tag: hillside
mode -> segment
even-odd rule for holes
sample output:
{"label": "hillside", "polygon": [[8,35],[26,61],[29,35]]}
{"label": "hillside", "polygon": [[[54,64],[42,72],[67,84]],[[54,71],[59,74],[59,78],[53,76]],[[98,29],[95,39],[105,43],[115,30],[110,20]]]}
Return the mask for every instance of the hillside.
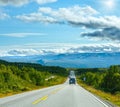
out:
{"label": "hillside", "polygon": [[51,85],[59,84],[65,81],[65,78],[67,74],[68,76],[66,69],[59,67],[51,67],[43,66],[38,64],[26,63],[14,63],[8,62],[1,60],[0,61],[0,95],[9,93],[13,93],[25,91],[34,89],[42,87],[50,86]]}

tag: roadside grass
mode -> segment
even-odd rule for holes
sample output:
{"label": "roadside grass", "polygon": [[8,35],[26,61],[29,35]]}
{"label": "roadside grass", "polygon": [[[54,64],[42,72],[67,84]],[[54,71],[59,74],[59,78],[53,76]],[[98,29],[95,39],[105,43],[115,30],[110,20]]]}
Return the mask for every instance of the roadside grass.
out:
{"label": "roadside grass", "polygon": [[108,93],[102,91],[94,88],[95,87],[89,86],[87,85],[80,80],[78,79],[77,81],[80,86],[81,86],[90,92],[98,96],[99,96],[104,100],[106,100],[114,104],[118,107],[120,107],[120,93],[116,93],[115,95]]}
{"label": "roadside grass", "polygon": [[[45,82],[47,83],[41,86],[36,86],[32,84],[31,87],[29,83],[29,86],[27,83],[25,89],[23,90],[16,90],[14,91],[15,90],[11,90],[5,89],[7,90],[1,90],[0,88],[0,98],[1,98],[13,95],[18,94],[25,92],[36,90],[49,87],[50,86],[58,85],[64,83],[65,82],[67,78],[66,77],[56,76],[54,77],[56,78],[52,78]],[[27,87],[28,86],[30,87]]]}
{"label": "roadside grass", "polygon": [[11,90],[9,90],[5,91],[7,90],[3,91],[2,89],[2,94],[0,91],[0,98],[1,98],[14,95],[16,94],[20,94],[21,93],[30,91],[40,89],[45,88],[45,86],[38,86],[40,87],[35,86],[31,88],[30,88],[27,90],[22,90],[24,91],[19,90],[15,91]]}

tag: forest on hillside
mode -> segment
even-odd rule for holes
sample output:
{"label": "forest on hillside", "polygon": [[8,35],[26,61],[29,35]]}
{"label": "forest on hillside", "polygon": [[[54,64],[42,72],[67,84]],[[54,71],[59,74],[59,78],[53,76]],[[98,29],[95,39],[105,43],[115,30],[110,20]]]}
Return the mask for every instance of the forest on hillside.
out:
{"label": "forest on hillside", "polygon": [[68,73],[65,68],[59,67],[47,66],[43,66],[39,64],[25,63],[14,63],[8,62],[1,60],[0,61],[0,93],[6,94],[5,93],[17,92],[30,90],[35,89],[41,87],[49,86],[62,83],[64,82],[66,77],[68,74]]}
{"label": "forest on hillside", "polygon": [[88,85],[92,86],[97,89],[99,89],[106,92],[110,92],[112,94],[118,94],[116,93],[120,94],[120,66],[118,65],[112,65],[114,66],[110,66],[110,68],[94,68],[94,69],[92,68],[88,69],[90,68],[84,69],[78,69],[76,70],[76,74],[78,75],[80,80],[81,80]]}

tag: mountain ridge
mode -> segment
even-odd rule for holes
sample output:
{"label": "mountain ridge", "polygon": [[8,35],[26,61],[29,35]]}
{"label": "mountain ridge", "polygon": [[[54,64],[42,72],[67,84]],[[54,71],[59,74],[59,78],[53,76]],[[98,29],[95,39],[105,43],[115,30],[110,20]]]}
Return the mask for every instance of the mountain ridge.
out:
{"label": "mountain ridge", "polygon": [[[109,53],[76,53],[54,54],[38,55],[22,56],[8,56],[0,57],[0,59],[1,59],[12,62],[25,62],[36,63],[49,66],[56,66],[67,67],[80,68],[78,67],[84,68],[88,68],[105,67],[109,67],[111,65],[116,65],[120,64],[120,52],[111,52]],[[116,60],[117,59],[119,60]]]}

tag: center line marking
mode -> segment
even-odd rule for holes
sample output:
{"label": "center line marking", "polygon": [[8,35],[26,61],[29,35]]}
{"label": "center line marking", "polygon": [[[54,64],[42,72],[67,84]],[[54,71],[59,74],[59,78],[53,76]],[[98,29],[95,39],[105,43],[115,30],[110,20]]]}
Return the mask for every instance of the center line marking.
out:
{"label": "center line marking", "polygon": [[59,88],[51,92],[51,94],[55,94],[63,88],[65,88],[63,87],[61,88]]}
{"label": "center line marking", "polygon": [[65,87],[66,86],[62,87],[59,87],[61,88],[55,89],[55,90],[50,93],[52,94],[49,94],[38,99],[33,102],[32,104],[34,104],[34,105],[42,101],[44,101],[48,99],[48,95],[55,94],[59,91]]}
{"label": "center line marking", "polygon": [[36,104],[42,101],[44,101],[48,99],[48,95],[44,96],[41,98],[36,100],[31,104]]}

